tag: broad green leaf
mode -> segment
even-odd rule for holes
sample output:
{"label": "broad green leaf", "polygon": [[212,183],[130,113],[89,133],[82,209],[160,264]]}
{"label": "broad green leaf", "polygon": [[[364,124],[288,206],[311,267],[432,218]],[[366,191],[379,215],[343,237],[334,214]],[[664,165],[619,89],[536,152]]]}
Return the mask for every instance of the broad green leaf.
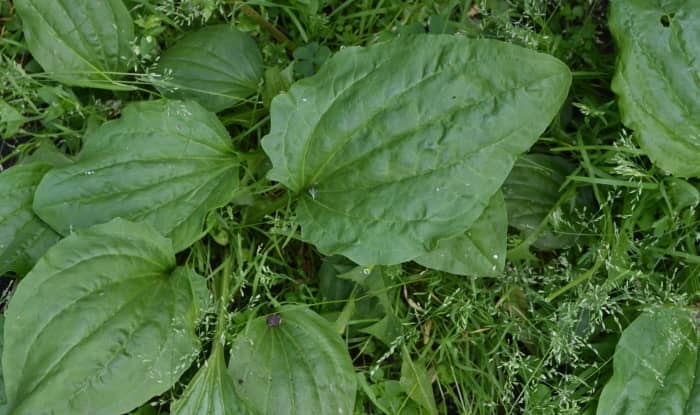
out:
{"label": "broad green leaf", "polygon": [[75,164],[49,171],[37,189],[33,207],[39,216],[65,236],[72,230],[106,222],[116,217],[152,224],[162,234],[172,239],[175,251],[181,251],[199,238],[206,215],[211,209],[224,205],[232,198],[238,182],[238,161],[227,132],[214,114],[208,112],[194,102],[164,101],[151,101],[132,104],[125,108],[121,119],[106,123],[88,136]]}
{"label": "broad green leaf", "polygon": [[263,66],[261,53],[254,40],[247,34],[225,25],[206,26],[194,32],[189,32],[161,55],[158,68],[164,80],[155,84],[168,97],[178,99],[194,99],[210,111],[220,111],[230,107],[256,93],[263,74]]}
{"label": "broad green leaf", "polygon": [[53,167],[61,167],[70,164],[73,160],[56,146],[53,142],[48,139],[40,139],[36,141],[37,149],[31,154],[21,160],[21,164],[38,163],[48,164]]}
{"label": "broad green leaf", "polygon": [[366,327],[358,329],[359,332],[366,333],[371,335],[385,344],[390,347],[402,334],[402,322],[393,312],[393,310],[388,310],[382,318],[377,322]]}
{"label": "broad green leaf", "polygon": [[45,173],[51,169],[49,165],[41,163],[31,163],[14,166],[0,173],[0,195],[4,195],[0,200],[0,275],[11,272],[21,275],[27,273],[46,250],[61,238],[54,230],[35,215],[32,206],[35,190]]}
{"label": "broad green leaf", "polygon": [[460,275],[483,276],[495,276],[503,271],[505,264],[508,221],[505,204],[502,193],[500,191],[495,194],[482,214],[465,233],[454,238],[440,241],[435,249],[428,254],[415,259],[416,262],[426,267]]}
{"label": "broad green leaf", "polygon": [[190,382],[182,396],[172,404],[171,415],[240,415],[246,413],[238,399],[232,379],[227,371],[222,349],[216,346],[212,354],[205,364],[198,371]]}
{"label": "broad green leaf", "polygon": [[236,337],[232,346],[229,370],[239,395],[254,413],[275,415],[296,414],[332,415],[353,413],[356,390],[356,382],[354,369],[345,345],[329,322],[307,308],[295,307],[283,307],[277,314],[281,319],[276,326],[273,316],[263,317],[252,320],[243,332]]}
{"label": "broad green leaf", "polygon": [[700,413],[700,374],[697,329],[690,311],[677,308],[658,308],[642,313],[623,333],[615,350],[613,365],[614,375],[602,391],[597,411],[597,415],[694,415]]}
{"label": "broad green leaf", "polygon": [[129,62],[133,56],[130,45],[134,35],[133,23],[130,15],[122,0],[15,0],[14,4],[21,19],[27,45],[33,57],[53,79],[69,85],[110,89],[129,89],[127,85],[114,81],[120,73],[126,72],[129,68]]}
{"label": "broad green leaf", "polygon": [[[5,391],[5,385],[3,372],[1,362],[0,363],[0,413],[4,413],[2,408],[7,402]],[[2,355],[2,351],[4,348],[4,327],[5,317],[0,315],[0,355]]]}
{"label": "broad green leaf", "polygon": [[678,176],[700,176],[700,121],[697,116],[700,111],[700,33],[700,2],[684,0],[618,0],[611,2],[609,25],[618,48],[618,58],[612,88],[617,95],[623,122],[633,130],[643,150],[661,169]]}
{"label": "broad green leaf", "polygon": [[377,402],[383,410],[386,415],[422,415],[428,412],[407,396],[400,381],[392,380],[386,380],[373,385],[375,395],[378,395]]}
{"label": "broad green leaf", "polygon": [[437,414],[437,409],[431,383],[431,379],[422,361],[414,361],[410,358],[410,354],[404,346],[402,356],[402,360],[400,384],[404,392],[415,402],[432,414]]}
{"label": "broad green leaf", "polygon": [[194,331],[206,299],[204,279],[185,268],[177,267],[171,243],[149,226],[117,219],[111,222],[76,232],[50,248],[33,269],[20,283],[8,306],[4,330],[5,346],[1,357],[11,415],[66,414],[116,415],[127,412],[169,389],[197,356],[200,344]]}
{"label": "broad green leaf", "polygon": [[475,222],[505,179],[517,156],[532,145],[557,112],[567,94],[571,76],[566,66],[555,58],[499,41],[469,39],[446,35],[405,36],[366,48],[344,48],[324,64],[316,76],[295,83],[288,92],[275,98],[271,110],[271,131],[261,144],[274,165],[268,176],[300,195],[295,215],[302,228],[302,239],[315,244],[323,254],[343,254],[359,264],[396,264],[431,252],[438,240],[457,236]]}
{"label": "broad green leaf", "polygon": [[354,269],[355,265],[341,256],[333,256],[329,257],[324,257],[318,273],[319,293],[323,301],[328,303],[326,309],[337,310],[342,309],[343,305],[339,300],[344,300],[349,298],[352,293],[355,284],[347,279],[341,278],[339,276]]}
{"label": "broad green leaf", "polygon": [[[562,196],[560,190],[567,177],[576,167],[567,160],[560,157],[541,154],[527,154],[520,157],[506,180],[502,189],[504,195],[508,218],[508,225],[523,232],[525,236],[529,236],[541,223],[547,219],[551,211]],[[574,241],[574,237],[555,231],[573,231],[562,224],[556,224],[556,229],[550,222],[534,244],[536,248],[547,250],[557,249],[569,246]]]}

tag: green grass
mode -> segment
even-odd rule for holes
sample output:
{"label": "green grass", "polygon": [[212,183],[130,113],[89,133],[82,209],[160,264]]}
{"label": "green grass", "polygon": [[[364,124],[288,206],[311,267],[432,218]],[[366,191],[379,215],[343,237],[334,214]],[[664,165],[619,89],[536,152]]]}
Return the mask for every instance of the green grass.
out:
{"label": "green grass", "polygon": [[[565,197],[546,219],[552,228],[578,237],[572,246],[554,251],[539,251],[531,247],[538,235],[523,235],[512,229],[509,239],[509,259],[504,275],[497,278],[466,278],[428,270],[411,263],[381,270],[376,283],[354,286],[337,278],[344,261],[322,257],[312,246],[299,242],[292,209],[283,200],[267,208],[271,195],[279,194],[279,187],[265,182],[240,200],[253,207],[239,211],[224,207],[211,217],[209,235],[180,259],[211,279],[230,249],[235,253],[236,294],[230,309],[230,339],[252,316],[286,303],[305,303],[334,319],[364,380],[355,413],[380,413],[379,405],[392,413],[413,408],[391,388],[400,375],[402,348],[426,362],[441,413],[485,414],[593,414],[600,390],[611,374],[611,354],[621,331],[645,305],[660,303],[690,304],[698,301],[700,257],[696,249],[698,220],[695,209],[700,198],[694,184],[667,176],[649,163],[623,126],[610,87],[616,53],[606,27],[606,2],[599,0],[410,1],[376,0],[326,1],[314,11],[315,2],[190,0],[131,1],[139,37],[133,46],[141,52],[134,70],[144,80],[141,91],[117,94],[64,87],[44,78],[24,47],[21,26],[8,2],[0,4],[0,165],[7,167],[30,153],[45,139],[69,155],[78,152],[82,136],[105,120],[115,118],[125,102],[159,95],[144,82],[160,51],[172,43],[183,30],[209,23],[231,21],[257,38],[267,65],[301,78],[314,72],[328,55],[346,46],[371,44],[400,34],[424,31],[455,33],[507,40],[554,55],[567,63],[575,76],[568,103],[534,150],[562,156],[577,166],[561,189],[561,194],[589,193],[592,200],[586,207],[574,206]],[[253,184],[270,168],[258,145],[270,125],[261,90],[259,97],[224,113],[222,119],[250,163],[243,180]],[[187,383],[187,375],[173,392],[151,403],[149,411],[164,413],[171,398]],[[201,331],[202,337],[212,341],[214,310]],[[276,28],[291,41],[285,45],[265,25]],[[391,330],[372,331],[371,326],[387,320]],[[333,289],[344,290],[345,296],[329,296]],[[232,249],[219,244],[226,237]],[[387,339],[377,333],[395,333]]]}

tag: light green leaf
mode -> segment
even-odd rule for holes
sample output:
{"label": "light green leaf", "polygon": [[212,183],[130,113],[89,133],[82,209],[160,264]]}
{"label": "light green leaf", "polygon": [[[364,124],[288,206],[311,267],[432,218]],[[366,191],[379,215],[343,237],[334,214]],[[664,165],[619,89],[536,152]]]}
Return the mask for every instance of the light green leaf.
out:
{"label": "light green leaf", "polygon": [[194,102],[164,101],[151,101],[132,104],[124,109],[122,119],[106,123],[87,137],[82,151],[74,164],[53,170],[46,175],[37,189],[34,204],[35,211],[41,218],[65,236],[72,230],[106,222],[116,217],[152,224],[158,231],[172,239],[175,251],[181,251],[199,238],[206,215],[212,209],[226,204],[232,197],[238,183],[238,161],[227,132],[214,114],[208,112]]}
{"label": "light green leaf", "polygon": [[697,116],[700,111],[700,39],[700,2],[684,0],[651,1],[647,0],[617,0],[610,3],[609,26],[618,47],[618,59],[612,89],[617,95],[624,124],[633,129],[643,151],[662,169],[676,176],[700,176],[700,121]]}
{"label": "light green leaf", "polygon": [[695,324],[689,311],[678,308],[655,308],[642,314],[623,332],[615,351],[613,363],[614,375],[602,391],[597,411],[597,415],[694,415],[700,413],[700,369],[698,357],[698,339]]}
{"label": "light green leaf", "polygon": [[162,54],[157,68],[164,77],[163,82],[156,82],[156,86],[168,97],[179,99],[194,99],[210,111],[220,111],[230,107],[256,93],[263,74],[262,56],[256,43],[250,36],[227,25],[216,25],[205,27],[196,31],[188,33]]}
{"label": "light green leaf", "polygon": [[0,98],[0,136],[7,138],[13,137],[19,130],[27,120],[20,112]]}
{"label": "light green leaf", "polygon": [[411,399],[432,414],[437,414],[437,409],[429,375],[422,361],[413,361],[408,351],[404,346],[402,354],[402,362],[400,383],[403,390]]}
{"label": "light green leaf", "polygon": [[[528,154],[520,156],[504,184],[502,190],[504,195],[508,217],[508,225],[523,232],[524,236],[528,236],[547,219],[551,211],[562,196],[560,190],[567,177],[576,168],[572,163],[562,157],[540,154]],[[543,250],[552,250],[566,247],[572,244],[575,238],[569,235],[555,232],[557,229],[549,223],[533,246]],[[571,228],[567,229],[563,226],[557,226],[563,230],[571,232]]]}
{"label": "light green leaf", "polygon": [[177,267],[170,241],[159,235],[151,226],[118,220],[76,232],[53,246],[20,283],[8,306],[4,330],[5,344],[2,361],[11,415],[66,414],[116,415],[127,412],[169,389],[189,366],[198,353],[200,344],[194,331],[206,298],[202,298],[206,288],[203,278],[185,268]]}
{"label": "light green leaf", "polygon": [[298,307],[284,307],[276,314],[282,319],[276,327],[271,316],[258,318],[251,321],[244,331],[237,336],[232,346],[229,370],[239,395],[255,413],[268,415],[303,414],[326,415],[349,414],[353,412],[357,384],[353,366],[344,343],[334,331],[330,323],[309,309]]}
{"label": "light green leaf", "polygon": [[46,250],[61,238],[54,230],[35,215],[32,206],[35,190],[45,173],[50,170],[51,166],[41,163],[31,163],[14,166],[0,173],[0,195],[6,195],[0,199],[0,275],[11,272],[21,275],[27,273]]}
{"label": "light green leaf", "polygon": [[431,252],[438,240],[456,236],[474,223],[505,179],[517,155],[527,150],[547,126],[566,97],[572,76],[566,66],[554,58],[513,45],[491,40],[474,40],[446,35],[404,36],[366,48],[353,47],[343,49],[325,63],[316,76],[295,83],[288,93],[274,98],[271,110],[272,130],[261,144],[274,165],[268,177],[282,183],[300,196],[296,212],[303,239],[314,244],[325,254],[343,254],[359,264],[396,264]]}
{"label": "light green leaf", "polygon": [[171,406],[171,415],[240,415],[246,413],[236,394],[235,388],[232,380],[227,372],[222,349],[219,347],[215,347],[212,354],[207,361],[205,365],[201,367],[190,382],[182,396]]}
{"label": "light green leaf", "polygon": [[455,238],[440,241],[435,249],[428,254],[415,259],[416,262],[426,267],[460,275],[483,276],[494,276],[503,272],[507,248],[507,233],[508,221],[505,204],[502,193],[500,191],[495,194],[482,214],[472,225],[469,230]]}
{"label": "light green leaf", "polygon": [[121,0],[16,0],[14,4],[21,19],[27,45],[33,57],[53,79],[69,85],[110,89],[130,89],[127,85],[114,81],[120,73],[127,72],[132,55],[130,43],[134,36],[133,22],[127,9]]}
{"label": "light green leaf", "polygon": [[60,167],[65,166],[73,162],[72,158],[68,156],[62,151],[49,139],[36,139],[35,144],[38,148],[28,156],[21,160],[21,164],[38,163],[48,164],[53,167]]}

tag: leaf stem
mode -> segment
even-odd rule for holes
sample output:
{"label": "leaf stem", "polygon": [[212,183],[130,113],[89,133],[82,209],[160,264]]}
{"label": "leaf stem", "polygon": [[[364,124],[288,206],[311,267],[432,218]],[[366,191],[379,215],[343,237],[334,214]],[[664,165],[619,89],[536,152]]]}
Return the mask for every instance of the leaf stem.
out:
{"label": "leaf stem", "polygon": [[247,16],[253,20],[262,27],[270,33],[278,42],[282,43],[291,51],[296,50],[296,45],[282,32],[269,22],[251,7],[248,5],[238,1],[241,11]]}
{"label": "leaf stem", "polygon": [[571,281],[563,287],[557,290],[546,297],[546,301],[550,302],[566,292],[574,288],[585,281],[591,278],[597,271],[603,263],[602,255],[599,255],[596,261],[592,267],[575,279]]}

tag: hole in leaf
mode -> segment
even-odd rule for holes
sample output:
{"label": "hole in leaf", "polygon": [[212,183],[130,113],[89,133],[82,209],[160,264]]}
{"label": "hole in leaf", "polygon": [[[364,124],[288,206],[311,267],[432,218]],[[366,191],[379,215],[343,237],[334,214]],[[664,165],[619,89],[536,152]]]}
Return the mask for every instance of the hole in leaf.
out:
{"label": "hole in leaf", "polygon": [[671,14],[666,14],[662,15],[660,19],[660,23],[665,27],[669,27],[674,16],[674,13],[669,13]]}

